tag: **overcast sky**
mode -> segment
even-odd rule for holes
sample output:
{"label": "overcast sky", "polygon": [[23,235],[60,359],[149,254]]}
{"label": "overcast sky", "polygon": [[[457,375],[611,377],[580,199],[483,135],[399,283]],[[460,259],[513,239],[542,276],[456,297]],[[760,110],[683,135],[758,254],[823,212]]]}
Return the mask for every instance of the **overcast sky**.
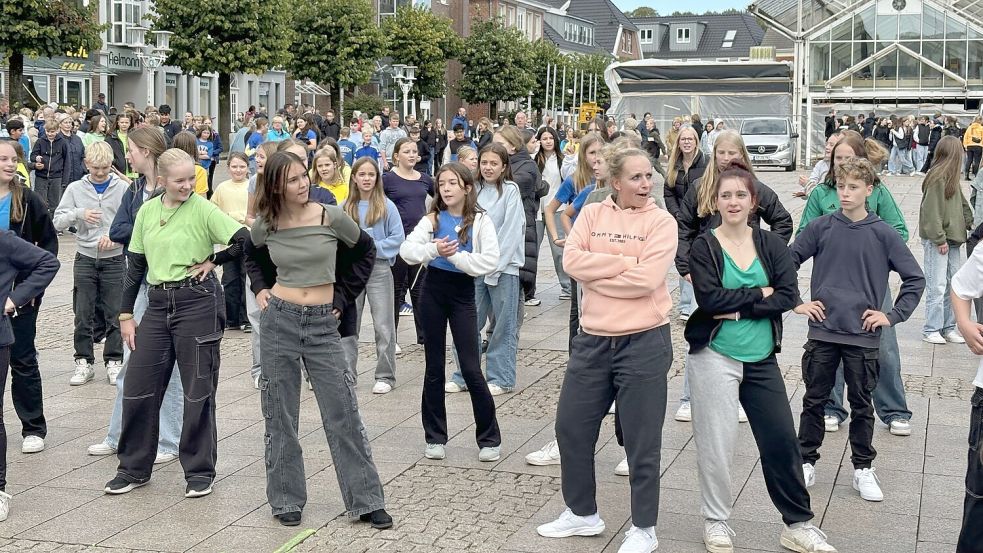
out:
{"label": "overcast sky", "polygon": [[701,13],[707,11],[719,11],[731,8],[740,9],[745,9],[751,3],[750,0],[703,0],[692,7],[686,8],[687,4],[681,4],[677,2],[671,2],[667,0],[614,0],[614,2],[622,11],[627,12],[641,6],[646,6],[654,8],[661,15],[669,15],[674,11],[682,9],[688,9],[697,13]]}

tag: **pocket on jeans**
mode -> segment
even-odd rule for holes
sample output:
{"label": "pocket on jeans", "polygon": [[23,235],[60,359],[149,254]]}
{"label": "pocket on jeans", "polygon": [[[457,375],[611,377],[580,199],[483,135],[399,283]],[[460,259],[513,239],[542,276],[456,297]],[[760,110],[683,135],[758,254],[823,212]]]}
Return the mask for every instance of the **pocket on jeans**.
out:
{"label": "pocket on jeans", "polygon": [[810,386],[812,380],[811,375],[811,365],[816,345],[812,340],[808,340],[804,346],[804,352],[802,357],[801,368],[803,382],[807,387]]}
{"label": "pocket on jeans", "polygon": [[261,401],[261,409],[263,414],[266,419],[273,419],[273,408],[274,402],[269,388],[270,380],[264,377],[260,377],[259,381],[259,385]]}
{"label": "pocket on jeans", "polygon": [[979,451],[981,448],[981,440],[983,440],[983,389],[977,388],[971,400],[972,409],[971,413],[969,437],[969,447],[971,451]]}
{"label": "pocket on jeans", "polygon": [[223,331],[219,331],[203,336],[195,337],[196,343],[196,378],[210,378],[215,370],[217,370],[220,360],[220,343],[224,333]]}
{"label": "pocket on jeans", "polygon": [[344,378],[348,403],[348,410],[353,412],[358,410],[358,406],[356,392],[356,383],[354,374],[350,371],[345,371]]}
{"label": "pocket on jeans", "polygon": [[875,349],[863,352],[863,364],[865,383],[865,388],[868,392],[872,392],[876,387],[879,377],[879,351]]}

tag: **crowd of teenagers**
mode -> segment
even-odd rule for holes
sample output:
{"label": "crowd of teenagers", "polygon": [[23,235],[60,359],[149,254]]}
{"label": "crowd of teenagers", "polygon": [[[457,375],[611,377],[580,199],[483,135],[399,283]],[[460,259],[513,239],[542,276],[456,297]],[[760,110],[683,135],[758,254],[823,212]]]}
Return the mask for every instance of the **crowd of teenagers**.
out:
{"label": "crowd of teenagers", "polygon": [[[756,176],[741,136],[717,121],[704,127],[697,116],[677,119],[663,141],[649,114],[619,126],[599,116],[580,134],[544,125],[533,130],[521,111],[509,125],[482,119],[472,128],[462,107],[442,145],[430,145],[415,120],[402,125],[397,113],[356,120],[329,137],[311,113],[247,114],[227,158],[229,181],[208,184],[220,150],[206,120],[171,121],[167,105],[147,114],[130,110],[85,121],[90,134],[113,134],[87,142],[74,133],[72,115],[41,109],[47,145],[35,162],[33,182],[19,171],[19,136],[0,141],[0,361],[11,366],[11,396],[23,429],[23,453],[41,452],[46,431],[35,337],[43,291],[58,272],[59,231],[73,235],[74,370],[69,384],[81,386],[95,379],[95,344],[101,342],[107,381],[118,388],[105,439],[87,449],[90,455],[116,455],[120,464],[104,492],[118,496],[150,483],[155,465],[179,459],[190,499],[212,494],[218,453],[215,404],[225,329],[251,330],[253,384],[261,396],[268,499],[273,516],[283,525],[300,525],[308,497],[298,430],[302,384],[314,392],[348,517],[382,530],[393,525],[357,401],[358,337],[367,300],[373,322],[375,358],[373,394],[387,394],[398,385],[396,328],[409,294],[416,342],[424,347],[425,373],[421,392],[422,454],[435,461],[448,458],[447,392],[469,394],[479,462],[499,461],[504,443],[494,399],[519,387],[518,346],[525,307],[534,306],[539,245],[547,239],[563,298],[570,300],[569,356],[557,408],[554,440],[525,457],[532,465],[561,465],[564,513],[536,529],[543,537],[593,536],[606,530],[596,499],[595,452],[603,417],[614,413],[617,442],[626,452],[614,473],[630,477],[632,523],[618,551],[647,553],[657,549],[662,435],[673,355],[669,323],[675,308],[685,323],[685,381],[675,419],[693,423],[706,550],[733,552],[731,468],[741,422],[753,431],[769,496],[782,518],[781,546],[802,553],[837,551],[814,522],[811,500],[824,436],[848,422],[854,490],[866,501],[884,501],[873,442],[876,414],[897,437],[912,434],[896,331],[926,295],[925,342],[965,344],[983,354],[982,306],[970,307],[983,293],[983,252],[971,248],[983,235],[983,180],[978,175],[967,200],[960,185],[968,149],[960,138],[944,135],[933,147],[918,220],[924,255],[921,266],[906,245],[909,228],[878,168],[890,153],[877,140],[850,129],[833,129],[815,179],[802,180],[805,208],[797,229],[778,195]],[[983,418],[983,363],[977,376],[960,553],[983,552],[983,468],[979,431]],[[805,390],[797,432],[776,354],[782,350],[783,317],[790,310],[809,321],[801,366]],[[0,520],[8,515],[5,434],[0,443]],[[808,293],[798,289],[798,269],[812,261]],[[680,276],[678,305],[669,294],[673,270]],[[889,273],[900,276],[900,290],[892,297]],[[68,158],[79,138],[80,169]],[[447,329],[455,370],[448,376]]]}

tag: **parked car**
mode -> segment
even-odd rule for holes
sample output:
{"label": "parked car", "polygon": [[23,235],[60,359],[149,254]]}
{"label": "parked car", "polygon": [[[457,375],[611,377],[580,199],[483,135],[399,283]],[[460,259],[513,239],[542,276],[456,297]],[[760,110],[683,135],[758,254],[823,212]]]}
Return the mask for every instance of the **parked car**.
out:
{"label": "parked car", "polygon": [[745,143],[752,165],[757,166],[763,166],[784,167],[787,172],[795,171],[796,165],[795,139],[799,136],[795,132],[790,118],[779,118],[761,117],[757,118],[746,119],[741,123],[740,133]]}

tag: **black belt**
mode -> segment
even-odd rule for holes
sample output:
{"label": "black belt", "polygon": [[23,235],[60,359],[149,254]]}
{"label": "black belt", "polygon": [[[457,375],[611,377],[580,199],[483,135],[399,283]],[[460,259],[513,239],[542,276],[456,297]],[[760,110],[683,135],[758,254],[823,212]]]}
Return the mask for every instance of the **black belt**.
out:
{"label": "black belt", "polygon": [[152,284],[148,286],[150,290],[168,290],[184,288],[203,283],[215,279],[215,274],[211,272],[199,280],[197,277],[189,277],[180,281],[166,282],[158,284]]}

